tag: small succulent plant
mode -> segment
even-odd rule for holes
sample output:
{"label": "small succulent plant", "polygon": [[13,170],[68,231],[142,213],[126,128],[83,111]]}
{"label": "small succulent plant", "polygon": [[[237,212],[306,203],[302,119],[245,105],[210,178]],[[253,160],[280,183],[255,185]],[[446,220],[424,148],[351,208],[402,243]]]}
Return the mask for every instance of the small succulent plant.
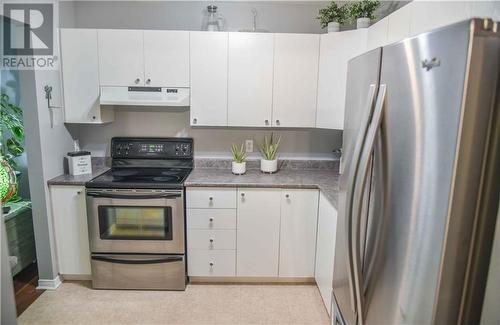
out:
{"label": "small succulent plant", "polygon": [[273,132],[271,135],[269,139],[265,135],[264,141],[259,147],[260,151],[262,155],[265,160],[274,160],[277,158],[277,154],[280,146],[281,136],[275,137]]}
{"label": "small succulent plant", "polygon": [[245,161],[247,153],[246,154],[245,144],[243,143],[239,146],[235,144],[233,144],[231,148],[231,152],[233,157],[233,160],[237,163],[242,163]]}

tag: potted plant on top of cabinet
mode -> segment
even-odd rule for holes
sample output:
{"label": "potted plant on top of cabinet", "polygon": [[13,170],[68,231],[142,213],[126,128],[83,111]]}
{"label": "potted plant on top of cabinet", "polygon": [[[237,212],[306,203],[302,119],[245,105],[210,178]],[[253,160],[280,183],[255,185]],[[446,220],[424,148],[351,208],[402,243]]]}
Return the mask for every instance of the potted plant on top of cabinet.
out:
{"label": "potted plant on top of cabinet", "polygon": [[266,135],[263,142],[260,146],[260,151],[262,155],[260,167],[261,171],[265,173],[272,173],[276,172],[278,168],[278,163],[277,154],[279,149],[281,137],[276,138],[272,132],[269,141]]}
{"label": "potted plant on top of cabinet", "polygon": [[231,152],[233,157],[232,166],[232,173],[236,175],[241,175],[245,174],[246,170],[246,152],[245,145],[243,142],[239,148],[237,145],[233,144],[231,148]]}
{"label": "potted plant on top of cabinet", "polygon": [[380,6],[380,1],[376,0],[363,0],[361,1],[357,1],[349,4],[347,9],[351,19],[356,22],[357,29],[364,28],[369,28],[371,20],[375,19],[374,13],[376,9]]}
{"label": "potted plant on top of cabinet", "polygon": [[320,20],[321,28],[327,27],[328,33],[333,32],[338,32],[340,29],[340,25],[344,23],[346,19],[346,15],[347,13],[346,8],[343,4],[339,6],[334,0],[327,7],[319,10],[319,16],[316,18]]}

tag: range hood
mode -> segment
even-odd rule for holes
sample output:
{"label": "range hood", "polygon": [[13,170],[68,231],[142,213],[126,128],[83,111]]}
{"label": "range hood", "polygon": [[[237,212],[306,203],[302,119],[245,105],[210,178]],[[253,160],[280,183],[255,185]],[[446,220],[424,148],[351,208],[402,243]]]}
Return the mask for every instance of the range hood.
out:
{"label": "range hood", "polygon": [[189,88],[175,88],[153,87],[135,87],[113,86],[102,86],[100,89],[100,105],[122,105],[145,106],[163,106],[167,107],[172,106],[190,106],[190,93]]}

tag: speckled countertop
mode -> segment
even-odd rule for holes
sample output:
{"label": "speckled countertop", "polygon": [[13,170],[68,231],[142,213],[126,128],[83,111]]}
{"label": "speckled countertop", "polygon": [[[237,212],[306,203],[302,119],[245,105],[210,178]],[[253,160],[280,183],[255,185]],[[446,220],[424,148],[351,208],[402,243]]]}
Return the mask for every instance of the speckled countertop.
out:
{"label": "speckled countertop", "polygon": [[99,166],[97,167],[93,166],[92,170],[92,174],[88,174],[75,176],[67,174],[64,174],[51,179],[47,182],[49,186],[50,185],[64,185],[71,186],[69,185],[80,186],[84,186],[86,182],[87,182],[109,170],[109,167],[105,166]]}
{"label": "speckled countertop", "polygon": [[338,183],[339,175],[337,170],[327,169],[326,170],[316,169],[301,170],[287,169],[281,170],[274,174],[265,174],[257,170],[252,169],[247,171],[245,175],[233,175],[229,169],[204,168],[195,168],[191,173],[185,182],[185,186],[190,187],[207,187],[211,186],[218,187],[259,187],[292,188],[319,189],[330,202],[337,208],[338,196]]}

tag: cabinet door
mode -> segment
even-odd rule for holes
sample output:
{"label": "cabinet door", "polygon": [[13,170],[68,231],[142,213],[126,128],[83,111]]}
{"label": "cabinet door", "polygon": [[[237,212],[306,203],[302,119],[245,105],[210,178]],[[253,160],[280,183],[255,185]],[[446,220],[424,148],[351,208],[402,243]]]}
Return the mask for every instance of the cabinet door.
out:
{"label": "cabinet door", "polygon": [[191,105],[190,109],[191,119],[191,125],[196,126],[227,126],[227,95],[228,33],[220,32],[190,32],[190,59]]}
{"label": "cabinet door", "polygon": [[99,83],[98,60],[97,29],[61,29],[60,35],[62,62],[62,72],[65,120],[66,123],[105,123],[114,120],[114,111],[111,109],[103,109],[102,114],[99,102]]}
{"label": "cabinet door", "polygon": [[59,269],[59,273],[65,275],[91,275],[89,239],[87,221],[85,192],[85,188],[80,186],[50,186],[56,248],[57,252]]}
{"label": "cabinet door", "polygon": [[279,250],[280,214],[281,189],[238,189],[237,228],[237,276],[260,277],[278,277]]}
{"label": "cabinet door", "polygon": [[143,31],[133,30],[98,30],[99,65],[100,81],[101,86],[140,86],[144,85],[144,70],[143,47]]}
{"label": "cabinet door", "polygon": [[318,216],[318,190],[299,190],[283,189],[281,201],[280,249],[279,266],[279,277],[314,277],[316,245],[317,215]]}
{"label": "cabinet door", "polygon": [[273,93],[273,126],[282,127],[314,127],[316,122],[316,102],[318,78],[319,40],[319,35],[311,34],[275,34],[274,70]]}
{"label": "cabinet door", "polygon": [[146,30],[144,33],[144,75],[146,86],[167,87],[189,87],[189,32],[185,31],[158,31]]}
{"label": "cabinet door", "polygon": [[364,52],[366,47],[366,43],[367,29],[355,30],[321,35],[320,57],[318,85],[318,100],[316,125],[318,128],[335,129],[343,130],[345,104],[347,71],[348,61],[352,58]]}
{"label": "cabinet door", "polygon": [[412,36],[429,31],[436,28],[442,27],[449,24],[455,23],[468,18],[470,9],[469,10],[470,3],[467,1],[413,1],[408,5],[410,12],[410,35]]}
{"label": "cabinet door", "polygon": [[315,279],[319,289],[321,296],[330,316],[331,314],[331,304],[332,286],[334,263],[335,244],[337,217],[337,211],[324,195],[320,195],[319,203],[317,243],[316,248],[316,256]]}
{"label": "cabinet door", "polygon": [[388,22],[387,33],[387,40],[388,44],[396,42],[401,40],[410,36],[410,11],[411,7],[408,5],[406,5],[401,8],[390,14],[387,18]]}
{"label": "cabinet door", "polygon": [[273,34],[245,33],[229,33],[228,76],[228,125],[249,127],[270,126],[271,122],[272,102],[273,72]]}
{"label": "cabinet door", "polygon": [[373,25],[369,27],[367,34],[367,46],[366,50],[368,51],[378,47],[386,46],[387,42],[388,17],[385,17]]}

